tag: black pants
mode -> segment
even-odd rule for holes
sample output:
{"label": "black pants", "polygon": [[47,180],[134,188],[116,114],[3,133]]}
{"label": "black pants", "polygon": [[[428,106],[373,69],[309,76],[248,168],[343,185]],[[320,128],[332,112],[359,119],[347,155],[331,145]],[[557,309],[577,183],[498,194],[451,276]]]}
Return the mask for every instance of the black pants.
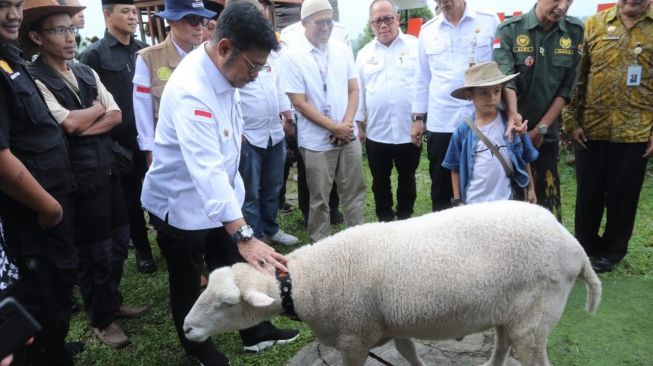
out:
{"label": "black pants", "polygon": [[87,315],[92,326],[103,329],[112,323],[115,319],[115,314],[121,304],[122,300],[118,289],[122,278],[124,262],[128,254],[129,228],[120,181],[117,176],[113,176],[109,184],[93,194],[75,197],[75,236],[76,244],[79,250],[80,262],[78,276],[78,281]]}
{"label": "black pants", "polygon": [[552,142],[546,142],[542,144],[538,150],[540,155],[531,165],[538,205],[545,207],[554,214],[559,222],[562,222],[561,209],[560,180],[558,171],[559,151],[559,146],[557,141]]}
{"label": "black pants", "polygon": [[366,143],[366,148],[369,165],[373,180],[372,188],[374,194],[376,209],[376,214],[380,221],[390,221],[394,220],[393,200],[391,182],[391,176],[393,165],[397,170],[398,174],[396,215],[400,220],[408,218],[412,215],[416,196],[416,187],[415,172],[419,164],[421,152],[421,147],[417,147],[411,143],[399,144],[391,144],[376,142],[367,138]]}
{"label": "black pants", "polygon": [[146,222],[144,216],[144,211],[142,208],[140,199],[143,181],[147,168],[144,151],[131,149],[133,153],[133,166],[131,171],[120,176],[126,209],[129,221],[130,232],[130,236],[136,250],[138,259],[152,259],[152,253],[147,234]]}
{"label": "black pants", "polygon": [[[633,230],[639,198],[646,171],[647,159],[642,158],[646,148],[646,143],[613,143],[605,141],[586,141],[587,150],[576,149],[577,192],[575,218],[575,230],[576,236],[588,255],[606,258],[613,262],[619,262],[627,253],[628,243]],[[599,234],[604,208],[607,212],[607,219],[603,236]]]}
{"label": "black pants", "polygon": [[431,189],[432,211],[440,211],[451,207],[451,199],[453,195],[450,170],[443,168],[442,165],[453,133],[437,133],[428,131],[426,135],[427,137],[427,148],[429,163],[429,172],[431,180]]}
{"label": "black pants", "polygon": [[56,197],[63,208],[64,214],[63,221],[51,229],[43,230],[38,227],[35,213],[23,206],[15,205],[12,210],[3,216],[8,251],[14,256],[16,265],[19,271],[20,278],[7,294],[16,298],[44,328],[36,337],[33,345],[16,352],[13,365],[73,365],[72,357],[64,350],[64,343],[69,327],[71,308],[72,289],[75,282],[78,261],[73,238],[73,227],[74,211],[70,197]]}
{"label": "black pants", "polygon": [[[310,197],[306,177],[306,171],[304,161],[299,151],[296,134],[293,138],[287,138],[287,151],[291,150],[296,157],[298,177],[297,176],[298,194],[298,204],[304,218],[308,221],[309,209],[309,203]],[[339,207],[339,198],[335,181],[334,181],[332,189],[330,193],[329,202],[329,207],[335,210]],[[285,197],[285,183],[287,180],[292,162],[289,164],[287,160],[284,169],[284,183],[280,195]]]}

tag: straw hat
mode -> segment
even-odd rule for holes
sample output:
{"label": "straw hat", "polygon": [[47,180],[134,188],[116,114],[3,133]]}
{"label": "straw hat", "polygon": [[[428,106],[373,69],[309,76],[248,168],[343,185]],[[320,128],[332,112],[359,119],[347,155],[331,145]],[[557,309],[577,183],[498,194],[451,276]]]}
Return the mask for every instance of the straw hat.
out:
{"label": "straw hat", "polygon": [[23,19],[20,30],[20,41],[23,51],[26,55],[35,53],[38,49],[38,46],[32,42],[28,35],[30,29],[33,23],[38,20],[54,14],[63,13],[67,13],[72,17],[87,7],[83,6],[65,6],[61,5],[55,0],[27,0],[24,2]]}
{"label": "straw hat", "polygon": [[302,20],[309,16],[310,16],[320,11],[327,10],[333,10],[329,1],[327,0],[304,0],[301,6],[301,18]]}
{"label": "straw hat", "polygon": [[493,86],[507,82],[519,75],[518,73],[507,75],[502,74],[498,67],[497,63],[493,61],[475,65],[467,69],[464,76],[465,80],[464,86],[456,89],[450,93],[453,98],[468,100],[468,99],[465,95],[465,91],[472,88],[479,87]]}

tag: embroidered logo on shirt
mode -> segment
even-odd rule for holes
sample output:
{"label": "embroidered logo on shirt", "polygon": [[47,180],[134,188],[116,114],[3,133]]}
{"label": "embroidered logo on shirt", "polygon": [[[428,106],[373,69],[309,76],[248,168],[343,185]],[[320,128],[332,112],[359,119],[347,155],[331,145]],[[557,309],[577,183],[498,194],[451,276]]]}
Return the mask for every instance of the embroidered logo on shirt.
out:
{"label": "embroidered logo on shirt", "polygon": [[13,70],[12,69],[6,61],[2,60],[0,60],[0,68],[6,72],[8,74],[13,74]]}
{"label": "embroidered logo on shirt", "polygon": [[513,48],[513,52],[518,53],[529,53],[533,52],[533,47],[528,45],[530,45],[530,39],[528,35],[518,35],[515,40],[516,47]]}
{"label": "embroidered logo on shirt", "polygon": [[170,78],[172,71],[170,68],[166,67],[162,67],[158,69],[156,73],[159,80],[163,81],[167,81]]}
{"label": "embroidered logo on shirt", "polygon": [[136,88],[136,92],[139,93],[150,94],[151,90],[150,88],[145,86],[139,85],[137,85]]}
{"label": "embroidered logo on shirt", "polygon": [[566,49],[570,48],[572,42],[570,38],[565,36],[563,37],[561,37],[559,43],[561,47]]}
{"label": "embroidered logo on shirt", "polygon": [[212,117],[212,113],[208,112],[210,111],[200,110],[194,110],[194,115],[200,117],[208,118],[211,119]]}
{"label": "embroidered logo on shirt", "polygon": [[572,44],[572,40],[567,36],[562,36],[559,41],[559,45],[563,48],[559,49],[555,49],[554,53],[557,55],[563,54],[564,55],[571,55],[575,54],[573,49],[568,49],[570,48]]}

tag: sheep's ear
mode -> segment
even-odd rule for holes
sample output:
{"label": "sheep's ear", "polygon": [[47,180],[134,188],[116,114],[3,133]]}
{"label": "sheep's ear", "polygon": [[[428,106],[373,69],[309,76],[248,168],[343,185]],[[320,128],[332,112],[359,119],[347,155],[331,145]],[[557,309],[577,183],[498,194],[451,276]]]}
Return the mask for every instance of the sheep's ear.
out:
{"label": "sheep's ear", "polygon": [[262,292],[254,290],[250,290],[245,293],[243,297],[245,301],[255,307],[265,307],[271,305],[274,301],[274,299]]}
{"label": "sheep's ear", "polygon": [[232,276],[228,276],[224,281],[220,290],[221,298],[222,302],[233,305],[240,303],[240,294],[241,296],[240,290],[236,284]]}

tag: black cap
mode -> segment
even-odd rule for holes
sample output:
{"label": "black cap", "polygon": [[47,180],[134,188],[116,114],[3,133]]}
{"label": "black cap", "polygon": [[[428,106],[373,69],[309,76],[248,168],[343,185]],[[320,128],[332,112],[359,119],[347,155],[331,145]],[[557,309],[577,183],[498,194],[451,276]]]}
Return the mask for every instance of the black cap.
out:
{"label": "black cap", "polygon": [[103,0],[101,1],[102,5],[113,5],[122,4],[129,5],[133,5],[135,4],[134,0]]}

